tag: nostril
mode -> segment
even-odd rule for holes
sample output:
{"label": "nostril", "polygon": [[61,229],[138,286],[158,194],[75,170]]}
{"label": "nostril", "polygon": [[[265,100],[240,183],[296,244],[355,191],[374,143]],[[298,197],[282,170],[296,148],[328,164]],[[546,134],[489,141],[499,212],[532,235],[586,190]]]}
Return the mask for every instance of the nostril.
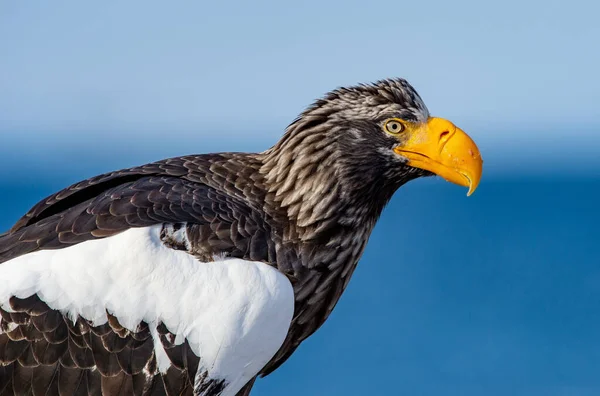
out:
{"label": "nostril", "polygon": [[443,131],[440,135],[440,140],[441,140],[445,137],[451,132],[448,131]]}

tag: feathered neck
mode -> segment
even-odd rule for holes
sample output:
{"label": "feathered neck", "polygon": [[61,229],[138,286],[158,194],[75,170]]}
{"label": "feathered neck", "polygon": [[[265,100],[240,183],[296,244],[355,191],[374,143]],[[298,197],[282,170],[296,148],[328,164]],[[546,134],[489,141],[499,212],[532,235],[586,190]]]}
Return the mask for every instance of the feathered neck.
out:
{"label": "feathered neck", "polygon": [[290,125],[281,140],[268,150],[259,155],[263,164],[259,171],[264,179],[268,198],[287,214],[287,220],[295,224],[298,238],[305,240],[314,238],[332,228],[339,226],[372,228],[387,203],[397,189],[404,183],[417,176],[403,175],[386,168],[392,165],[383,160],[378,164],[377,159],[367,150],[359,152],[343,143],[349,132],[342,124],[328,122],[327,118],[312,116],[303,116]]}

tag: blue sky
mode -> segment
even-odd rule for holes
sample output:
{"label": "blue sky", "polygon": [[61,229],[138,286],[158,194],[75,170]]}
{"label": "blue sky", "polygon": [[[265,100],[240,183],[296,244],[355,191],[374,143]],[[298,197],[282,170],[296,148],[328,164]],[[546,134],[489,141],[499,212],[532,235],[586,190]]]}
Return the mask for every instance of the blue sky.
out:
{"label": "blue sky", "polygon": [[[279,395],[284,388],[292,395],[378,394],[439,395],[599,395],[600,327],[597,233],[600,168],[600,50],[600,3],[591,0],[553,1],[321,1],[287,2],[115,1],[0,1],[0,207],[14,208],[0,213],[0,231],[6,229],[37,200],[73,182],[100,173],[176,155],[217,151],[259,151],[274,143],[291,120],[314,99],[336,87],[388,77],[405,77],[418,89],[432,113],[452,120],[476,139],[484,158],[484,178],[474,197],[465,198],[465,190],[436,179],[411,183],[396,194],[377,226],[351,284],[329,321],[274,375],[258,383],[256,396]],[[421,225],[410,230],[399,229],[398,222]]]}
{"label": "blue sky", "polygon": [[[594,1],[461,1],[398,2],[312,1],[294,3],[270,1],[240,2],[208,2],[108,1],[91,4],[74,1],[38,2],[0,2],[0,133],[41,153],[51,144],[83,146],[92,138],[98,147],[110,147],[115,140],[132,139],[142,134],[155,138],[166,133],[187,139],[186,144],[172,146],[173,151],[222,147],[218,143],[227,138],[232,149],[243,149],[260,140],[262,150],[279,137],[283,128],[311,101],[334,87],[394,76],[406,77],[416,87],[434,114],[451,119],[472,135],[488,155],[486,164],[491,170],[510,165],[506,158],[529,162],[532,156],[554,156],[564,147],[584,169],[600,146],[599,134],[600,64],[600,27],[596,19],[600,6]],[[152,155],[160,155],[163,144]]]}

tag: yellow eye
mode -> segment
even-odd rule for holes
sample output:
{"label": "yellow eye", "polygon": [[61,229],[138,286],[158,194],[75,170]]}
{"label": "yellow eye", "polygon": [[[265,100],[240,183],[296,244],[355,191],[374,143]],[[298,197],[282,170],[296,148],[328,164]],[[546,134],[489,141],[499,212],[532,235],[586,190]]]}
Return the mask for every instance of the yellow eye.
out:
{"label": "yellow eye", "polygon": [[386,132],[393,134],[397,134],[401,132],[405,129],[404,125],[399,121],[395,120],[390,120],[386,122],[384,127],[385,127]]}

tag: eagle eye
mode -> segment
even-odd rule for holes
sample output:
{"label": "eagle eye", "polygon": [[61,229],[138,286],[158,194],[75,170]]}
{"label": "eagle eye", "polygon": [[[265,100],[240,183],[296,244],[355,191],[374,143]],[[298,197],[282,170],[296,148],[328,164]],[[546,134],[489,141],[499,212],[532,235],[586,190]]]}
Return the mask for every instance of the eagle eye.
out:
{"label": "eagle eye", "polygon": [[397,134],[403,131],[405,128],[404,124],[398,120],[394,119],[390,120],[388,120],[384,125],[384,127],[385,131],[391,134]]}

